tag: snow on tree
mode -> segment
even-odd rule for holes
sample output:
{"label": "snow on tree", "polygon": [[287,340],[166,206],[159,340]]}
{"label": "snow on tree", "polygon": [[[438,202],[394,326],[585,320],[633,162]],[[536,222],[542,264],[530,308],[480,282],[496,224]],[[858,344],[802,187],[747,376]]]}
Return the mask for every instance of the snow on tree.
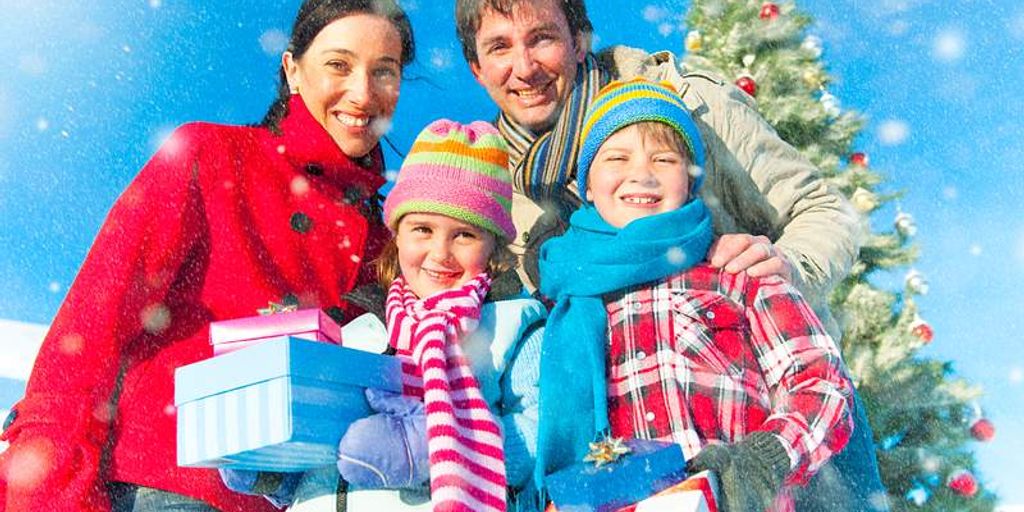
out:
{"label": "snow on tree", "polygon": [[[867,154],[855,151],[855,141],[865,122],[855,111],[844,109],[828,88],[831,79],[822,60],[822,39],[806,32],[812,20],[792,3],[755,0],[693,0],[686,22],[684,68],[708,71],[733,82],[756,99],[758,109],[782,136],[821,169],[825,176],[849,198],[862,219],[863,246],[850,274],[831,295],[831,306],[843,328],[842,350],[873,427],[881,472],[892,510],[992,511],[998,498],[978,480],[971,442],[990,440],[995,430],[976,405],[982,390],[955,376],[951,363],[924,357],[918,350],[932,341],[934,333],[915,303],[915,297],[927,293],[927,279],[910,267],[919,255],[913,240],[917,230],[912,215],[900,211],[885,230],[872,230],[871,217],[892,209],[884,207],[899,198],[900,193],[884,192],[885,177],[871,168]],[[872,278],[903,271],[907,271],[902,289],[887,290],[874,283]]]}

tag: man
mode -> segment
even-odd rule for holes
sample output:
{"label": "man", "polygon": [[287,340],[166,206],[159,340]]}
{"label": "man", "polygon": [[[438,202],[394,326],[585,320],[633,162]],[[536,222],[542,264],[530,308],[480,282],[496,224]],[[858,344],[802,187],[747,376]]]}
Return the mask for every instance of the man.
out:
{"label": "man", "polygon": [[[669,51],[652,54],[623,46],[590,53],[591,26],[583,0],[456,0],[456,24],[463,52],[473,74],[502,112],[496,124],[511,147],[510,167],[514,179],[513,217],[520,236],[511,246],[521,259],[520,274],[529,289],[537,288],[537,253],[542,242],[564,230],[566,216],[580,203],[575,177],[578,136],[588,102],[608,80],[641,77],[671,83],[692,111],[707,149],[704,199],[713,212],[718,239],[706,256],[713,266],[757,276],[777,274],[789,279],[804,294],[835,339],[841,334],[827,307],[827,296],[836,283],[847,275],[859,247],[857,217],[840,193],[828,185],[809,161],[781,139],[755,110],[752,98],[726,82],[701,73],[681,74]],[[856,400],[856,429],[849,448],[834,458],[810,484],[797,510],[885,510],[884,490],[879,479],[871,434],[861,404]]]}

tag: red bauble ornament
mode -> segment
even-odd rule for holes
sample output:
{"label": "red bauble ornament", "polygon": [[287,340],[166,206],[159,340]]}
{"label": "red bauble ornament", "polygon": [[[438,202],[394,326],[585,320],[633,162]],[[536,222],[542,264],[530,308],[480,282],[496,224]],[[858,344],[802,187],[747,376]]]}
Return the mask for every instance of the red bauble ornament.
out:
{"label": "red bauble ornament", "polygon": [[772,2],[763,2],[759,15],[762,20],[773,20],[777,18],[780,14],[780,10],[778,5]]}
{"label": "red bauble ornament", "polygon": [[868,155],[862,152],[855,152],[850,156],[849,161],[851,164],[856,165],[863,167],[867,167],[869,164],[869,159]]}
{"label": "red bauble ornament", "polygon": [[756,95],[757,89],[757,85],[756,81],[750,75],[745,75],[740,77],[735,81],[735,85],[752,97]]}
{"label": "red bauble ornament", "polygon": [[975,439],[982,442],[987,442],[992,440],[995,435],[995,426],[991,421],[985,418],[979,418],[972,423],[970,427],[970,432]]}
{"label": "red bauble ornament", "polygon": [[910,329],[911,334],[912,334],[926,344],[930,343],[933,340],[934,332],[931,326],[923,320],[917,320],[911,324]]}
{"label": "red bauble ornament", "polygon": [[966,497],[972,497],[978,492],[978,484],[975,478],[969,471],[961,470],[951,475],[946,486],[959,495]]}

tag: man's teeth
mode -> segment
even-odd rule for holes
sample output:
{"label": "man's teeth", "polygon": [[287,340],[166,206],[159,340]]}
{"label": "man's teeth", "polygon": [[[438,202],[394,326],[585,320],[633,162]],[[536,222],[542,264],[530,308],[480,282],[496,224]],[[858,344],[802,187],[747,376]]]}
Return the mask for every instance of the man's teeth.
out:
{"label": "man's teeth", "polygon": [[530,99],[539,96],[543,94],[547,87],[546,85],[542,87],[537,87],[528,89],[524,89],[516,91],[516,94],[522,98],[526,99]]}
{"label": "man's teeth", "polygon": [[362,127],[366,126],[369,122],[369,117],[356,117],[338,113],[335,117],[343,124],[347,126],[354,127]]}
{"label": "man's teeth", "polygon": [[658,198],[650,197],[638,197],[628,196],[623,198],[624,202],[635,204],[652,204],[658,202],[659,200]]}

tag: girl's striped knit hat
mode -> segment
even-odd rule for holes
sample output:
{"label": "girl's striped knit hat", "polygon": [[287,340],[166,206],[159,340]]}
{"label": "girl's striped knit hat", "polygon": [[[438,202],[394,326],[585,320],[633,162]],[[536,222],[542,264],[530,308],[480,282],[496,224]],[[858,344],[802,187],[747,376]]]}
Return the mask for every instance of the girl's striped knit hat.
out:
{"label": "girl's striped knit hat", "polygon": [[[677,131],[690,151],[693,165],[703,169],[705,153],[699,131],[680,95],[669,84],[652,82],[643,78],[637,78],[629,81],[612,81],[601,89],[588,108],[581,131],[581,146],[578,158],[577,177],[580,190],[585,190],[591,164],[601,145],[615,132],[633,124],[644,122],[657,122],[665,124]],[[703,178],[703,172],[698,172],[692,178],[691,195],[698,191]]]}
{"label": "girl's striped knit hat", "polygon": [[477,121],[464,125],[445,119],[431,122],[417,137],[399,172],[396,183],[384,202],[384,221],[394,233],[402,216],[409,213],[433,213],[445,215],[489,231],[505,241],[515,240],[516,231],[510,213],[512,198],[511,178],[507,168],[508,156],[507,145],[495,127],[483,121]]}

